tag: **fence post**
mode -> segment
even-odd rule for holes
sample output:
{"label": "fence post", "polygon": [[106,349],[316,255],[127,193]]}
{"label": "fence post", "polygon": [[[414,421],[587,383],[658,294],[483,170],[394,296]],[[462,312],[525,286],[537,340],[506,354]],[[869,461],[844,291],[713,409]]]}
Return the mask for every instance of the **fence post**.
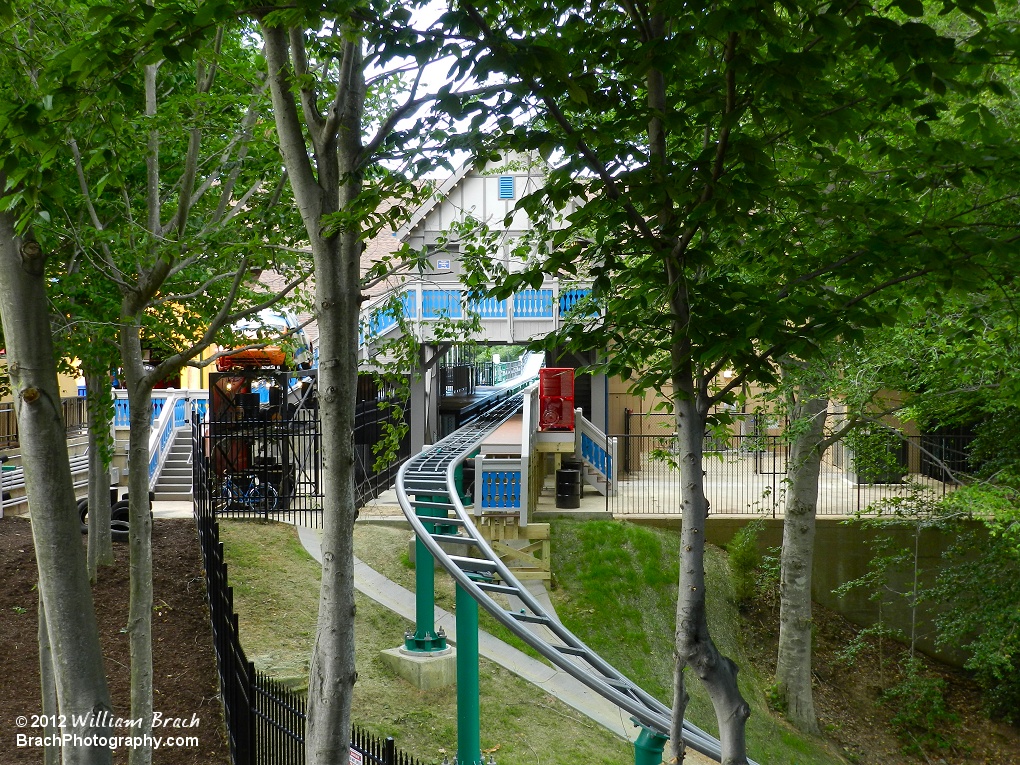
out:
{"label": "fence post", "polygon": [[396,765],[395,746],[395,739],[391,736],[386,738],[384,743],[383,758],[383,765]]}

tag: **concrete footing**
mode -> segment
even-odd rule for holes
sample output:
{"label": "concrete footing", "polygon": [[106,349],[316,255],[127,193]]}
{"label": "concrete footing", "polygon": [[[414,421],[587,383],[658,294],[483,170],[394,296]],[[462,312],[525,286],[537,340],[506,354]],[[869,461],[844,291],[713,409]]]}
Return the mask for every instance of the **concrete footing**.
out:
{"label": "concrete footing", "polygon": [[427,652],[416,652],[400,647],[381,651],[381,658],[384,664],[420,690],[430,690],[448,686],[456,683],[456,657],[455,648],[449,647],[441,651]]}

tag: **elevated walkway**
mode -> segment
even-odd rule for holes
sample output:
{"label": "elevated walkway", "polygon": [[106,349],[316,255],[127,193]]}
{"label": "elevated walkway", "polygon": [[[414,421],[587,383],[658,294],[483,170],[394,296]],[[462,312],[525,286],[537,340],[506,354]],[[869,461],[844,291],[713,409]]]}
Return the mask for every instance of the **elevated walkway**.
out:
{"label": "elevated walkway", "polygon": [[590,292],[586,284],[550,280],[537,289],[524,289],[504,301],[492,298],[476,299],[457,283],[441,286],[421,281],[414,281],[370,301],[362,309],[359,345],[363,359],[367,360],[381,343],[401,336],[405,330],[410,330],[420,339],[427,342],[433,340],[434,327],[440,323],[466,318],[470,314],[478,316],[481,332],[475,339],[481,342],[521,344],[543,337],[560,328],[563,322]]}

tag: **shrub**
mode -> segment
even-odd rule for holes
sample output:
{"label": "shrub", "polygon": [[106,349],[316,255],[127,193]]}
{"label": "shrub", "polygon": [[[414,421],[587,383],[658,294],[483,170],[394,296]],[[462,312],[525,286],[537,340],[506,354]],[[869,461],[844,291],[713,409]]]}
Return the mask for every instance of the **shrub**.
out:
{"label": "shrub", "polygon": [[748,604],[757,595],[757,582],[762,561],[762,556],[758,547],[758,536],[765,523],[760,519],[756,519],[736,532],[726,548],[729,555],[729,567],[736,603],[741,606]]}
{"label": "shrub", "polygon": [[946,683],[943,678],[924,675],[919,660],[907,659],[903,667],[903,680],[881,694],[881,701],[896,712],[890,721],[903,743],[903,750],[907,753],[922,756],[933,750],[949,750],[955,747],[954,731],[960,727],[960,718],[949,710],[945,697]]}

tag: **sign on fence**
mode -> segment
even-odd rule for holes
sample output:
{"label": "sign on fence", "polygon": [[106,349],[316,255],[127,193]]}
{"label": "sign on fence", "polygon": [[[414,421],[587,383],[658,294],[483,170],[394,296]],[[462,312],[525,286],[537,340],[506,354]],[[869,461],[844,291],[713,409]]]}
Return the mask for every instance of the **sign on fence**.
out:
{"label": "sign on fence", "polygon": [[364,755],[352,747],[350,750],[350,765],[363,765],[364,761]]}

